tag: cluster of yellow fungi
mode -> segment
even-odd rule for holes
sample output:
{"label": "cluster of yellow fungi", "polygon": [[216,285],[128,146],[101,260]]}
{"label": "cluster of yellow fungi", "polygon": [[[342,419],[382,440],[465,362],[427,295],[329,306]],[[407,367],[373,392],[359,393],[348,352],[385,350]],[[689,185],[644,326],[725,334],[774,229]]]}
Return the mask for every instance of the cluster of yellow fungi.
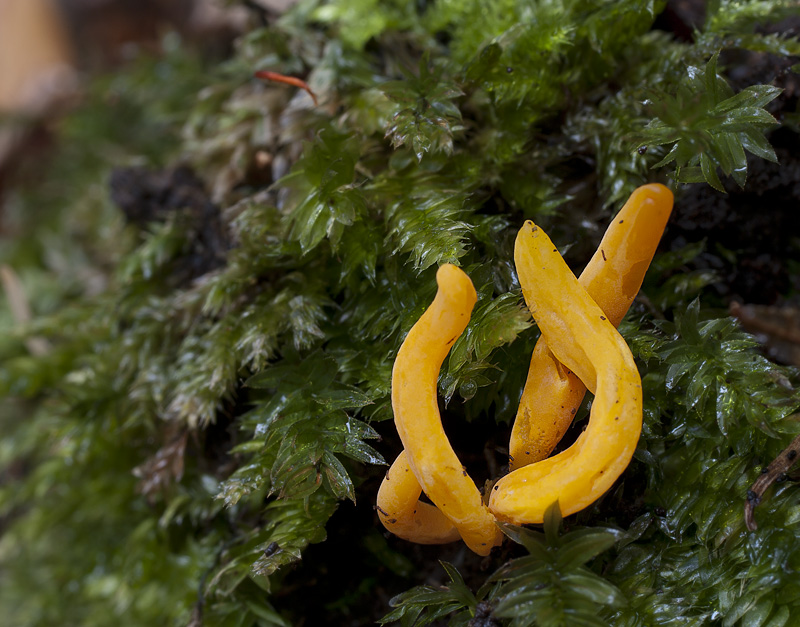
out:
{"label": "cluster of yellow fungi", "polygon": [[[434,301],[408,333],[397,355],[392,376],[392,402],[396,426],[404,448],[387,473],[377,496],[377,511],[384,526],[395,535],[417,543],[436,544],[462,540],[476,553],[486,556],[502,539],[496,520],[522,524],[542,523],[545,510],[557,500],[563,516],[574,513],[590,505],[611,487],[630,462],[640,434],[642,422],[642,384],[628,345],[616,330],[638,292],[671,212],[673,195],[665,186],[653,184],[638,188],[611,223],[596,252],[579,279],[574,276],[547,235],[531,221],[526,222],[516,237],[514,258],[525,301],[542,334],[535,348],[510,439],[510,472],[495,483],[487,502],[460,462],[443,429],[437,401],[437,380],[443,360],[468,323],[477,296],[470,278],[455,265],[442,265],[436,275],[438,290]],[[570,425],[587,389],[595,395],[587,427],[570,448],[548,458]],[[433,504],[420,501],[422,491]]]}

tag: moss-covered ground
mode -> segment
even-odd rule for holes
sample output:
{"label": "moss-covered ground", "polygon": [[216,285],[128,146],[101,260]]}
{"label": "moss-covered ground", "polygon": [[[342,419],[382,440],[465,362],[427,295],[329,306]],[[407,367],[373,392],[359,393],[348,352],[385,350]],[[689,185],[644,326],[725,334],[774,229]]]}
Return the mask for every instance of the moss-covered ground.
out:
{"label": "moss-covered ground", "polygon": [[[791,480],[772,486],[756,509],[757,530],[746,528],[743,512],[749,486],[800,430],[797,369],[771,361],[727,311],[732,301],[777,306],[798,298],[798,158],[797,3],[783,0],[713,0],[686,14],[685,3],[654,0],[390,0],[303,0],[284,15],[247,31],[224,62],[202,59],[170,35],[161,57],[144,59],[88,85],[80,106],[47,125],[54,142],[4,178],[0,208],[0,437],[0,613],[3,625],[366,625],[397,620],[404,625],[736,625],[781,627],[800,619],[800,492]],[[479,295],[469,328],[454,346],[438,378],[444,425],[462,461],[479,484],[504,472],[510,429],[538,331],[524,305],[513,264],[513,238],[524,220],[533,219],[551,235],[576,273],[587,262],[608,223],[633,189],[646,182],[665,182],[676,192],[675,213],[639,297],[620,328],[636,358],[645,390],[644,429],[633,461],[614,487],[591,507],[562,521],[554,509],[543,527],[506,528],[506,543],[484,559],[460,545],[416,546],[386,534],[373,510],[378,484],[400,448],[389,399],[392,362],[405,335],[433,298],[437,265],[455,262],[471,276]],[[255,70],[268,70],[305,79],[320,103],[301,89],[254,79]],[[584,405],[567,440],[582,430],[588,411]]]}

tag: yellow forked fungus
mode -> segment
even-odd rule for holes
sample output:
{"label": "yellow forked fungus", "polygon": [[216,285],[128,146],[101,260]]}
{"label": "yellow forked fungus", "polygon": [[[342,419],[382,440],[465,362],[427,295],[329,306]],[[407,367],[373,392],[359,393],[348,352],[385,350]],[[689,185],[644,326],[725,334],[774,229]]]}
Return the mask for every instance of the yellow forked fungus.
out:
{"label": "yellow forked fungus", "polygon": [[[619,326],[640,288],[672,209],[673,195],[669,189],[659,184],[649,184],[636,189],[608,228],[597,251],[579,278],[580,283],[614,326]],[[532,356],[529,371],[510,439],[510,466],[512,470],[543,459],[549,455],[571,424],[573,417],[585,394],[586,388],[581,381],[555,358],[548,345],[547,338],[542,336],[537,343]],[[567,298],[561,298],[565,308],[573,307]]]}
{"label": "yellow forked fungus", "polygon": [[[448,264],[440,267],[436,275],[438,290],[434,301],[409,332],[398,353],[392,374],[392,402],[397,429],[404,446],[408,465],[422,489],[443,515],[450,520],[470,549],[481,555],[487,555],[493,547],[501,542],[501,534],[492,516],[482,501],[481,493],[463,468],[443,430],[437,402],[437,380],[442,363],[454,342],[466,328],[477,297],[470,278],[457,267]],[[390,469],[388,481],[384,480],[384,503],[397,503],[400,507],[389,506],[393,512],[404,511],[414,490],[402,489],[406,497],[401,504],[402,492],[392,492],[391,483],[395,475]],[[380,517],[389,530],[388,520],[395,515]]]}
{"label": "yellow forked fungus", "polygon": [[377,510],[381,521],[386,528],[400,538],[421,544],[442,544],[460,540],[460,534],[451,521],[435,506],[419,501],[422,489],[409,465],[406,451],[402,451],[390,468],[379,490],[377,498]]}
{"label": "yellow forked fungus", "polygon": [[488,509],[499,519],[517,524],[541,523],[547,506],[558,500],[562,515],[572,514],[588,506],[605,492],[626,468],[633,454],[641,431],[642,417],[641,381],[629,348],[607,317],[574,276],[546,234],[529,220],[520,231],[515,243],[515,263],[526,302],[552,352],[559,361],[576,374],[595,395],[587,428],[569,449],[551,458],[519,468],[499,480],[493,489]]}

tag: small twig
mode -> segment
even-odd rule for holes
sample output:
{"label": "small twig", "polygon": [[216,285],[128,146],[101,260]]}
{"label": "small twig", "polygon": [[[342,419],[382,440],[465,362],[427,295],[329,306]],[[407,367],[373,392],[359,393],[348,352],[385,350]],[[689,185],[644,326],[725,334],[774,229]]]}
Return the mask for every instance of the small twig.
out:
{"label": "small twig", "polygon": [[784,477],[786,472],[794,465],[800,456],[800,435],[797,435],[787,448],[782,451],[766,468],[762,469],[762,473],[747,492],[744,508],[745,523],[748,530],[753,531],[758,528],[754,518],[754,508],[760,504],[763,495],[770,485]]}
{"label": "small twig", "polygon": [[22,324],[30,322],[32,316],[30,307],[19,278],[12,268],[6,265],[0,265],[0,277],[12,315],[15,321]]}
{"label": "small twig", "polygon": [[793,307],[781,307],[750,305],[743,305],[735,301],[730,304],[729,309],[731,315],[739,320],[748,332],[755,334],[764,334],[774,340],[780,340],[796,345],[800,344],[800,311]]}
{"label": "small twig", "polygon": [[769,357],[779,362],[795,365],[800,365],[800,308],[785,306],[780,307],[756,305],[741,305],[734,301],[729,307],[730,314],[737,319],[745,331],[754,335],[765,348]]}
{"label": "small twig", "polygon": [[263,70],[255,72],[254,76],[259,79],[266,80],[288,84],[305,90],[311,97],[315,106],[318,106],[317,97],[306,82],[298,78],[270,71]]}
{"label": "small twig", "polygon": [[[12,316],[17,324],[27,324],[32,320],[32,314],[28,299],[18,275],[8,265],[0,265],[0,280],[7,299]],[[47,354],[50,350],[50,345],[45,339],[36,337],[28,337],[25,341],[25,345],[30,353],[35,356],[41,356]]]}

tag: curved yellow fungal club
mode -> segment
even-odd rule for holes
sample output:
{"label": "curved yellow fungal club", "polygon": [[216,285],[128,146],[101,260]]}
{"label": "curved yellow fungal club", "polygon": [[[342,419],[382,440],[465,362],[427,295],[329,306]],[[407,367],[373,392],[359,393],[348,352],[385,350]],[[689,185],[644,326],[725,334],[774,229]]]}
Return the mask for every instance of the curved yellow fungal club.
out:
{"label": "curved yellow fungal club", "polygon": [[[649,184],[636,189],[609,226],[596,252],[578,280],[614,326],[619,326],[638,292],[665,228],[673,206],[673,193],[661,184]],[[552,451],[568,429],[587,389],[580,379],[558,361],[549,348],[546,337],[540,337],[533,352],[527,379],[512,430],[509,449],[509,462],[511,470],[545,459]]]}
{"label": "curved yellow fungal club", "polygon": [[493,546],[500,544],[502,535],[487,507],[483,504],[480,491],[464,469],[449,442],[443,428],[437,402],[437,379],[444,359],[455,341],[466,328],[477,297],[471,281],[463,271],[453,265],[447,264],[440,267],[436,275],[438,290],[433,302],[408,333],[395,360],[392,377],[392,402],[397,430],[404,446],[409,467],[427,496],[453,525],[470,549],[481,555],[488,555]]}
{"label": "curved yellow fungal club", "polygon": [[435,506],[419,501],[422,489],[409,465],[406,451],[402,451],[390,468],[378,492],[376,509],[383,525],[396,536],[420,544],[442,544],[457,541],[461,536],[451,521]]}
{"label": "curved yellow fungal club", "polygon": [[547,507],[558,499],[563,516],[572,514],[588,506],[605,492],[626,468],[633,454],[641,431],[642,419],[641,380],[629,348],[605,314],[578,281],[544,232],[529,220],[520,231],[515,243],[515,263],[526,302],[556,358],[579,377],[595,395],[587,428],[572,447],[551,458],[519,468],[497,481],[492,492],[488,508],[498,519],[518,524],[541,523]]}

